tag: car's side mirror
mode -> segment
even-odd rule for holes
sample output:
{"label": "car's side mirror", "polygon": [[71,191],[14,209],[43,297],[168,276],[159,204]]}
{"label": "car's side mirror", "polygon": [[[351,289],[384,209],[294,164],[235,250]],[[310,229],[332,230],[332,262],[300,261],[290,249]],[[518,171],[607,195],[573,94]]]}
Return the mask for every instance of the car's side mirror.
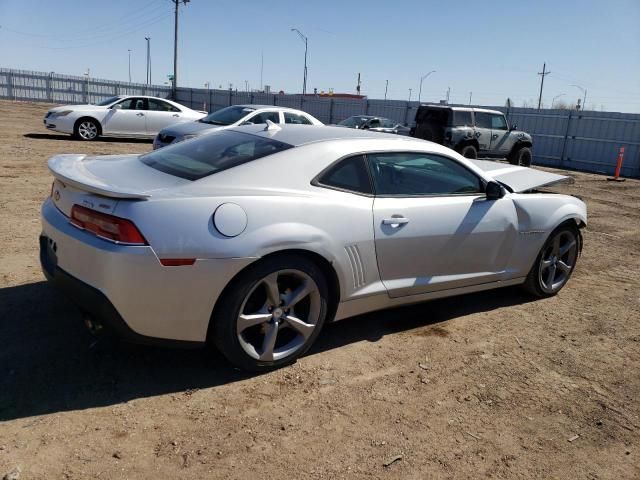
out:
{"label": "car's side mirror", "polygon": [[511,125],[509,129],[509,131],[513,131],[517,129],[517,125],[515,124],[513,125]]}
{"label": "car's side mirror", "polygon": [[496,181],[489,181],[486,186],[485,189],[486,198],[489,200],[496,200],[502,198],[505,194],[504,188]]}

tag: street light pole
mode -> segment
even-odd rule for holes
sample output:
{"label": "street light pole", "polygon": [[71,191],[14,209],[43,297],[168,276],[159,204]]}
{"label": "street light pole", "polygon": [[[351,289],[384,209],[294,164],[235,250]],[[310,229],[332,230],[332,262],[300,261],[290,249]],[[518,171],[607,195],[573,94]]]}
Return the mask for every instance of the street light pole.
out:
{"label": "street light pole", "polygon": [[308,39],[299,29],[295,28],[291,28],[291,30],[297,33],[305,45],[304,69],[303,82],[303,92],[302,90],[303,95],[306,94],[307,76],[307,61],[308,43]]}
{"label": "street light pole", "polygon": [[560,93],[562,94],[557,95],[552,98],[551,107],[551,109],[553,109],[555,101],[558,98],[565,95],[565,93]]}
{"label": "street light pole", "polygon": [[386,81],[385,92],[384,96],[384,100],[388,99],[387,98],[388,85],[389,81],[387,79]]}
{"label": "street light pole", "polygon": [[131,83],[131,49],[128,49],[128,73],[129,83]]}
{"label": "street light pole", "polygon": [[420,104],[421,98],[422,84],[425,79],[431,75],[431,74],[437,72],[434,70],[432,71],[431,71],[421,77],[420,81],[419,96],[418,101]]}
{"label": "street light pole", "polygon": [[145,37],[145,39],[147,43],[147,55],[146,76],[146,83],[148,86],[151,82],[151,66],[150,47],[150,43],[151,37]]}
{"label": "street light pole", "polygon": [[409,88],[409,97],[408,99],[409,103],[411,100],[412,90],[413,89]]}
{"label": "street light pole", "polygon": [[572,84],[569,86],[571,86],[575,87],[579,89],[583,92],[584,96],[583,95],[582,110],[584,111],[586,107],[586,102],[587,90],[579,85]]}

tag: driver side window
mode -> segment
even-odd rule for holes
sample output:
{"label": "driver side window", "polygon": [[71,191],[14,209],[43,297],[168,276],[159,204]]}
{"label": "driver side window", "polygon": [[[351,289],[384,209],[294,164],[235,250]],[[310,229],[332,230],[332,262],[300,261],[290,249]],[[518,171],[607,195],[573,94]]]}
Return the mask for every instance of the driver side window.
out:
{"label": "driver side window", "polygon": [[484,191],[481,179],[474,173],[454,160],[443,156],[433,154],[417,152],[409,153],[380,153],[367,155],[374,181],[376,195],[389,196],[471,195],[480,194]]}

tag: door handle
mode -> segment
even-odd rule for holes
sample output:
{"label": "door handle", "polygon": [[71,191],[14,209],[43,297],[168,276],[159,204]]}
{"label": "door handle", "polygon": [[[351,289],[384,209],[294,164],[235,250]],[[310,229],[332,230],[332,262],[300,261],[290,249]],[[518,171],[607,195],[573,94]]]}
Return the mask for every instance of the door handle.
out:
{"label": "door handle", "polygon": [[389,218],[383,219],[382,224],[384,225],[388,225],[392,226],[396,228],[402,225],[409,223],[409,219],[405,217],[393,217]]}
{"label": "door handle", "polygon": [[135,115],[140,116],[144,116],[144,114],[142,113],[138,113]]}
{"label": "door handle", "polygon": [[480,132],[476,132],[475,135],[475,137],[479,137],[483,134]]}
{"label": "door handle", "polygon": [[180,115],[178,114],[174,114],[171,116],[176,117],[180,117]]}
{"label": "door handle", "polygon": [[493,134],[492,137],[493,139],[498,138],[498,134]]}

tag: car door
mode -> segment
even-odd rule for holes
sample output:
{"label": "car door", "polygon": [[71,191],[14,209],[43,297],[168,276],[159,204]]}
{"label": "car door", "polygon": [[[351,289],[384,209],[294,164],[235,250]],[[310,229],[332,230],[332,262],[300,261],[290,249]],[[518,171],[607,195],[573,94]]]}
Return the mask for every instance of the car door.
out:
{"label": "car door", "polygon": [[103,134],[139,135],[146,136],[146,99],[137,97],[129,97],[111,107],[109,111],[102,121]]}
{"label": "car door", "polygon": [[183,114],[181,110],[167,102],[158,99],[148,98],[148,110],[146,113],[146,127],[148,135],[156,135],[159,131],[168,126],[181,120]]}
{"label": "car door", "polygon": [[509,153],[509,134],[510,134],[505,116],[502,114],[489,114],[491,122],[491,128],[492,132],[491,139],[491,144],[490,148],[492,153],[505,155]]}
{"label": "car door", "polygon": [[517,237],[516,224],[517,218],[513,203],[508,197],[489,201],[484,194],[484,181],[464,165],[449,157],[421,152],[399,153],[379,153],[367,155],[375,187],[374,214],[374,232],[377,260],[381,279],[390,296],[397,297],[426,293],[498,281],[510,277],[510,255]]}
{"label": "car door", "polygon": [[475,111],[475,136],[479,144],[479,152],[486,152],[490,151],[492,130],[491,127],[491,118],[489,113]]}

